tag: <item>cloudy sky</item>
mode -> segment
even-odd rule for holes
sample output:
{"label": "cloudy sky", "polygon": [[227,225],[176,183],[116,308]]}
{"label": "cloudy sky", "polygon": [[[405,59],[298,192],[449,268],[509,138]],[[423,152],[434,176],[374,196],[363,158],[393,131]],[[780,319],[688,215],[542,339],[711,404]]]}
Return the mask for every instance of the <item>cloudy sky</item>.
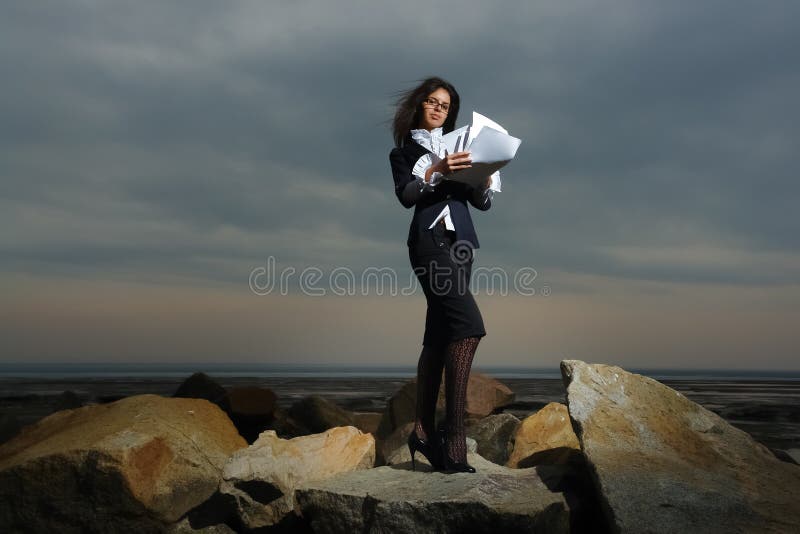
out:
{"label": "cloudy sky", "polygon": [[[335,294],[326,281],[337,268],[360,276],[370,268],[390,269],[404,286],[412,279],[405,241],[411,214],[395,198],[388,157],[392,142],[388,124],[397,92],[430,75],[440,75],[455,84],[462,98],[461,126],[476,109],[524,140],[517,157],[503,172],[503,189],[488,212],[471,211],[481,243],[473,268],[535,272],[534,294],[475,292],[488,332],[478,350],[474,365],[555,366],[564,357],[636,367],[800,369],[800,229],[797,214],[800,70],[798,66],[800,3],[795,1],[573,0],[380,4],[348,1],[3,2],[0,27],[0,361],[97,361],[300,362],[416,365],[424,326],[425,302],[423,294],[379,294],[363,286],[354,294]],[[287,291],[253,291],[250,276],[270,263],[287,277]],[[302,290],[298,274],[309,267],[319,269],[324,296]]]}

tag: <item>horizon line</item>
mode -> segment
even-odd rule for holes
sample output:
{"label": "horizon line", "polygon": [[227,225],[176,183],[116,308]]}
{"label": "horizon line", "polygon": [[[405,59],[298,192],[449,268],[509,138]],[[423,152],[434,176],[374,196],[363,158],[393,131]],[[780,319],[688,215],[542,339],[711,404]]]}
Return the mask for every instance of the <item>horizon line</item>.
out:
{"label": "horizon line", "polygon": [[[365,369],[395,369],[416,368],[416,363],[400,364],[384,364],[345,362],[340,363],[322,362],[309,362],[299,363],[244,361],[232,362],[188,361],[165,362],[161,361],[117,361],[113,362],[99,361],[56,361],[35,362],[25,361],[0,361],[0,366],[23,366],[71,365],[138,366],[251,366],[333,368],[351,367],[355,366]],[[657,371],[732,372],[765,372],[800,373],[800,368],[796,369],[753,367],[644,367],[635,366],[627,367],[621,365],[598,362],[585,362],[589,364],[599,364],[619,367],[626,370],[647,371]],[[473,369],[485,368],[504,369],[558,370],[560,366],[535,366],[520,364],[498,364],[494,365],[474,364]]]}

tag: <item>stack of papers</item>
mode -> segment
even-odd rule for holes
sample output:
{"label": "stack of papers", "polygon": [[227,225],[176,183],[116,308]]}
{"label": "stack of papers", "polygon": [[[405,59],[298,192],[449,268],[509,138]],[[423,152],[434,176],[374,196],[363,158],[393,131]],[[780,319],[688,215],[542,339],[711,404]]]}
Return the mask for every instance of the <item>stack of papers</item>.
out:
{"label": "stack of papers", "polygon": [[447,154],[468,150],[471,154],[471,168],[460,170],[444,177],[445,179],[463,182],[475,187],[480,186],[486,179],[513,159],[521,143],[520,139],[510,136],[506,130],[501,126],[483,115],[473,111],[472,124],[454,130],[441,138],[445,145]]}

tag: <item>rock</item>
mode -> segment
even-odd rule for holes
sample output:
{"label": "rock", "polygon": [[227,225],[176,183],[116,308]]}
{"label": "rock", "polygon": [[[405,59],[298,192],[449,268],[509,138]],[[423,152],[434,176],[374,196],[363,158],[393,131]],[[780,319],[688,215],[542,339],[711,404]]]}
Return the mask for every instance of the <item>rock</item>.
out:
{"label": "rock", "polygon": [[[413,379],[406,383],[393,395],[388,400],[376,433],[377,438],[381,440],[386,438],[400,427],[414,421],[415,417],[416,403],[416,379]],[[440,393],[437,403],[437,419],[443,403],[440,389]]]}
{"label": "rock", "polygon": [[227,390],[213,379],[203,372],[196,372],[182,382],[172,397],[183,398],[193,398],[204,399],[217,405],[227,413],[230,413],[230,406]]}
{"label": "rock", "polygon": [[409,464],[391,467],[385,466],[343,474],[321,481],[304,484],[294,492],[298,510],[316,533],[365,532],[461,533],[466,532],[537,532],[558,534],[570,532],[570,513],[565,494],[549,489],[534,469],[511,469],[493,464],[471,452],[467,461],[477,469],[476,473],[411,472]]}
{"label": "rock", "polygon": [[569,412],[583,451],[590,465],[606,517],[614,532],[703,533],[729,533],[734,532],[783,533],[800,531],[800,509],[797,505],[797,496],[800,492],[800,467],[779,460],[764,446],[756,442],[746,433],[726,423],[722,418],[694,403],[678,392],[654,380],[609,365],[591,365],[575,360],[561,361],[562,375],[566,386]]}
{"label": "rock", "polygon": [[553,402],[548,404],[534,414],[527,417],[522,421],[513,438],[513,450],[506,464],[509,467],[531,467],[538,464],[554,464],[569,463],[571,458],[576,452],[580,454],[580,444],[573,430],[571,423],[567,406],[562,404]]}
{"label": "rock", "polygon": [[476,440],[477,452],[484,458],[499,465],[504,465],[508,459],[513,446],[513,437],[517,428],[520,424],[520,420],[511,414],[504,413],[502,414],[490,415],[484,418],[470,421],[466,428],[467,436]]}
{"label": "rock", "polygon": [[274,411],[274,415],[273,419],[264,430],[274,430],[279,438],[289,439],[303,435],[309,434],[309,431],[302,425],[296,421],[289,415],[287,411],[277,406]]}
{"label": "rock", "polygon": [[237,505],[235,497],[217,491],[213,495],[203,502],[186,513],[179,522],[173,525],[171,529],[192,529],[200,531],[206,528],[225,528],[226,525],[236,531],[241,531],[243,527],[236,514]]}
{"label": "rock", "polygon": [[796,463],[800,464],[800,449],[794,448],[790,449],[789,448],[786,452],[794,461]]}
{"label": "rock", "polygon": [[200,527],[195,528],[191,523],[188,518],[185,518],[180,521],[169,528],[166,534],[234,534],[237,532],[225,524],[219,524]]}
{"label": "rock", "polygon": [[[411,464],[411,459],[410,451],[408,447],[408,438],[414,427],[414,423],[412,422],[404,425],[396,430],[382,443],[385,465]],[[431,466],[427,459],[421,452],[417,452],[415,456],[416,469],[423,471],[431,471]],[[473,438],[467,437],[466,442],[468,453],[477,453],[477,443]]]}
{"label": "rock", "polygon": [[285,528],[290,528],[294,503],[294,489],[305,482],[324,479],[340,473],[370,468],[374,465],[375,453],[375,441],[371,434],[365,434],[354,427],[334,427],[322,433],[285,440],[278,437],[274,431],[265,431],[250,447],[236,452],[224,467],[220,493],[229,497],[236,507],[233,511],[242,525],[249,529],[263,528],[278,525]]}
{"label": "rock", "polygon": [[376,433],[382,417],[382,413],[366,412],[353,412],[352,415],[355,426],[365,433],[370,433],[374,434]]}
{"label": "rock", "polygon": [[[381,465],[392,465],[405,462],[410,462],[410,456],[407,444],[409,436],[413,430],[415,422],[409,422],[396,429],[384,440],[380,441],[380,454],[378,455]],[[426,469],[430,469],[430,465],[421,454],[415,455],[418,461],[421,457],[423,463],[427,466]],[[405,455],[403,456],[402,450],[405,446]]]}
{"label": "rock", "polygon": [[230,408],[229,413],[231,419],[241,435],[250,443],[254,442],[262,431],[264,431],[273,420],[277,402],[277,395],[268,388],[253,386],[243,386],[228,389],[227,396]]}
{"label": "rock", "polygon": [[515,395],[509,387],[490,376],[482,373],[473,372],[470,375],[467,392],[467,403],[466,412],[468,417],[472,417],[481,418],[489,415],[497,410],[514,402]]}
{"label": "rock", "polygon": [[55,413],[25,428],[14,438],[0,447],[0,521],[6,532],[18,530],[40,532],[114,532],[127,531],[158,532],[215,492],[224,463],[232,453],[246,444],[223,411],[206,400],[168,398],[149,394],[128,397],[114,403],[84,407]]}
{"label": "rock", "polygon": [[293,420],[301,425],[311,433],[320,433],[332,428],[340,426],[355,426],[354,418],[352,413],[338,406],[334,403],[318,395],[312,395],[294,403],[289,410],[289,414]]}
{"label": "rock", "polygon": [[[466,416],[476,418],[482,418],[514,401],[514,393],[506,386],[497,380],[483,373],[471,372],[467,388],[467,395]],[[384,438],[391,434],[395,429],[410,421],[414,421],[416,409],[416,378],[408,382],[390,398],[384,411],[377,433],[378,438]],[[445,381],[443,377],[437,401],[437,412],[440,417],[444,414],[445,404]]]}

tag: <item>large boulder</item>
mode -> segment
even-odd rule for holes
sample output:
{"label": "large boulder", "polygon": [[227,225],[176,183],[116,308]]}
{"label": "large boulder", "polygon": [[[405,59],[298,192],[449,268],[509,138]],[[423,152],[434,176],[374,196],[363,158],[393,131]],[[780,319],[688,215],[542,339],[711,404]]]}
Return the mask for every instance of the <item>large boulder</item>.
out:
{"label": "large boulder", "polygon": [[580,454],[580,445],[572,427],[567,406],[554,402],[548,404],[535,413],[525,418],[517,428],[513,438],[513,449],[506,464],[509,467],[529,467],[540,464],[562,464],[569,463],[574,454]]}
{"label": "large boulder", "polygon": [[[513,402],[515,395],[508,387],[490,376],[482,373],[470,372],[467,391],[466,416],[476,418],[482,418]],[[377,431],[377,436],[382,439],[388,436],[397,428],[415,419],[416,405],[416,377],[405,384],[388,400],[386,408]],[[443,416],[445,408],[445,385],[444,372],[437,402],[437,413]]]}
{"label": "large boulder", "polygon": [[232,453],[247,445],[225,413],[215,405],[205,400],[164,397],[148,394],[129,397],[109,404],[87,406],[55,413],[25,428],[14,438],[0,447],[0,522],[5,531],[106,533],[111,532],[158,532],[214,493],[218,486],[222,467]]}
{"label": "large boulder", "polygon": [[235,453],[224,467],[220,493],[228,499],[219,499],[217,507],[230,503],[234,509],[220,519],[231,521],[230,516],[235,517],[234,522],[249,530],[277,526],[290,529],[294,504],[294,488],[306,482],[325,479],[340,473],[370,468],[375,464],[375,441],[371,434],[365,434],[354,427],[334,427],[322,433],[297,437],[289,440],[282,439],[272,430],[263,432],[252,445]]}
{"label": "large boulder", "polygon": [[375,434],[376,433],[382,417],[382,413],[368,412],[352,412],[353,421],[354,421],[353,425],[360,429],[362,432]]}
{"label": "large boulder", "polygon": [[305,484],[294,492],[298,510],[314,531],[319,533],[370,532],[456,533],[471,532],[537,532],[557,534],[570,532],[570,508],[564,494],[549,488],[534,469],[512,469],[498,466],[471,452],[467,461],[477,469],[476,473],[411,472],[408,464],[393,467],[385,466],[338,475],[323,481]]}
{"label": "large boulder", "polygon": [[508,459],[513,446],[513,437],[521,422],[513,414],[503,413],[491,415],[480,419],[470,419],[466,428],[467,436],[475,440],[478,453],[487,460],[500,465],[504,465]]}
{"label": "large boulder", "polygon": [[355,420],[353,414],[329,400],[317,395],[311,395],[293,403],[288,412],[292,420],[306,429],[307,433],[320,433],[332,428],[342,426],[355,426]]}
{"label": "large boulder", "polygon": [[[514,402],[515,395],[510,388],[498,380],[486,374],[476,372],[472,372],[469,377],[467,393],[466,413],[468,417],[481,418],[493,413],[499,409]],[[442,392],[444,392],[445,381],[443,379],[443,385]]]}
{"label": "large boulder", "polygon": [[279,438],[289,439],[311,433],[301,424],[293,419],[289,414],[288,410],[282,408],[278,405],[274,411],[274,415],[273,419],[262,432],[268,430],[274,430]]}
{"label": "large boulder", "polygon": [[756,442],[746,433],[728,424],[722,418],[691,401],[680,393],[650,378],[627,372],[619,367],[587,364],[576,360],[561,361],[561,371],[566,388],[569,412],[583,451],[590,466],[606,517],[614,532],[684,533],[689,532],[720,533],[741,532],[764,533],[800,532],[800,508],[797,504],[800,491],[800,466],[780,461],[764,446]]}

